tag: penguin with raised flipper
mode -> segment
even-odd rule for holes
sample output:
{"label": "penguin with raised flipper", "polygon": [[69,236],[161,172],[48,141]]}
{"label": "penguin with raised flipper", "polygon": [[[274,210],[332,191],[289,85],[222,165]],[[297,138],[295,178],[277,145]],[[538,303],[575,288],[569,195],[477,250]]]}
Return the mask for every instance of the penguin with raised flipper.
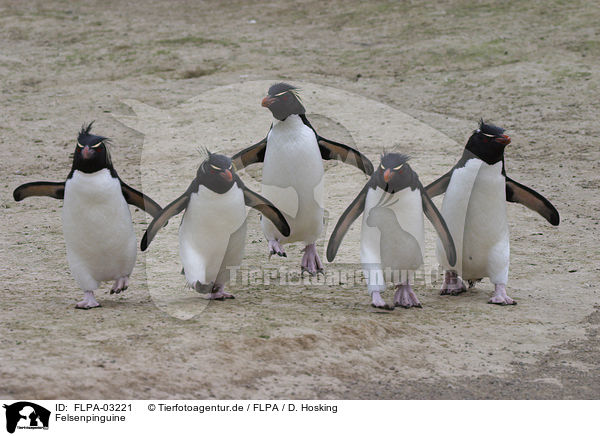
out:
{"label": "penguin with raised flipper", "polygon": [[471,286],[485,277],[489,277],[496,288],[489,304],[512,305],[517,303],[506,293],[510,254],[506,201],[520,203],[540,214],[552,225],[557,226],[560,220],[558,211],[548,200],[534,190],[518,183],[508,177],[505,170],[504,153],[505,148],[511,141],[504,129],[481,121],[478,129],[473,132],[466,145],[462,157],[450,171],[426,187],[426,191],[432,198],[445,192],[442,208],[442,214],[457,245],[457,261],[455,267],[449,265],[438,242],[438,259],[446,270],[441,295],[457,295],[467,289],[462,280],[467,280]]}
{"label": "penguin with raised flipper", "polygon": [[157,233],[171,217],[185,210],[179,230],[179,251],[187,284],[200,293],[207,294],[208,299],[221,300],[235,297],[224,290],[225,284],[229,281],[231,273],[230,269],[239,267],[243,258],[246,233],[246,206],[257,209],[262,215],[263,219],[268,219],[283,236],[290,235],[290,228],[283,214],[265,198],[248,189],[235,172],[230,158],[223,155],[208,152],[208,156],[199,167],[195,178],[183,194],[164,208],[161,214],[153,220],[144,235],[141,244],[141,250],[145,251]]}
{"label": "penguin with raised flipper", "polygon": [[336,159],[352,165],[371,176],[374,168],[368,158],[358,151],[346,145],[328,140],[318,135],[305,115],[305,109],[300,99],[297,88],[287,83],[277,83],[270,87],[267,95],[262,101],[262,105],[272,112],[274,120],[266,137],[256,144],[234,155],[232,159],[237,170],[258,162],[264,162],[262,177],[262,194],[271,201],[284,213],[291,227],[290,236],[281,235],[272,223],[263,219],[261,224],[269,246],[270,255],[287,256],[282,244],[300,241],[305,242],[304,254],[301,264],[301,270],[313,275],[324,270],[316,249],[315,243],[322,232],[324,211],[323,204],[323,182],[324,170],[322,160]]}
{"label": "penguin with raised flipper", "polygon": [[[416,174],[407,163],[408,156],[398,153],[384,153],[378,168],[358,195],[341,216],[330,237],[327,249],[327,260],[333,261],[344,236],[351,225],[359,215],[363,213],[360,250],[363,267],[374,307],[391,310],[395,307],[422,307],[410,284],[411,276],[423,263],[424,233],[423,213],[430,220],[443,243],[444,249],[452,263],[456,258],[454,243],[443,218],[425,191]],[[392,305],[386,304],[381,295],[389,281],[396,282],[396,290]]]}
{"label": "penguin with raised flipper", "polygon": [[93,122],[82,128],[79,133],[73,159],[72,169],[65,182],[33,182],[22,185],[15,189],[13,195],[15,200],[19,201],[32,196],[47,196],[64,200],[62,213],[63,229],[66,245],[68,263],[72,274],[84,293],[84,299],[76,304],[76,308],[88,309],[100,306],[93,294],[101,282],[115,280],[110,293],[119,293],[127,289],[130,275],[134,267],[137,253],[134,230],[128,203],[140,208],[154,217],[160,215],[161,207],[150,198],[124,183],[119,177],[113,166],[107,144],[109,138],[90,134]]}

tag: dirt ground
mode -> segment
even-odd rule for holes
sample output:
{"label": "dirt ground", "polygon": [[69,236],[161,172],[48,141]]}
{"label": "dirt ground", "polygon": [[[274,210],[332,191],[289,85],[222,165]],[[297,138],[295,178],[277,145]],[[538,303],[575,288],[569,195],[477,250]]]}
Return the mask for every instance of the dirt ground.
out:
{"label": "dirt ground", "polygon": [[[198,2],[134,1],[128,2],[0,1],[1,171],[3,175],[0,266],[0,398],[127,398],[480,399],[484,398],[599,399],[600,391],[600,290],[596,281],[600,268],[599,220],[600,154],[600,8],[594,1],[413,2]],[[505,154],[508,175],[548,196],[562,215],[558,229],[521,205],[508,205],[512,257],[508,292],[519,304],[508,308],[485,304],[493,287],[487,280],[459,297],[440,297],[441,276],[415,287],[424,308],[381,313],[371,308],[365,288],[317,283],[231,286],[236,300],[206,304],[195,292],[185,290],[177,259],[176,218],[155,240],[147,253],[139,253],[129,290],[119,297],[108,295],[108,283],[96,295],[104,307],[85,312],[73,309],[81,294],[68,269],[60,219],[61,201],[35,197],[16,204],[11,193],[18,184],[39,180],[65,180],[77,131],[85,121],[96,120],[95,132],[112,138],[112,159],[121,177],[165,205],[186,188],[199,161],[199,146],[231,154],[265,136],[271,115],[259,105],[269,83],[280,80],[300,84],[308,115],[323,136],[354,144],[376,162],[382,148],[395,146],[413,156],[412,164],[425,184],[452,167],[480,116],[506,128],[514,141]],[[327,231],[319,245],[321,251],[336,220],[366,179],[350,166],[326,164]],[[269,259],[256,214],[251,213],[244,269],[286,268],[297,281],[301,245],[289,245],[287,259]],[[353,226],[328,274],[342,265],[357,265],[359,225]],[[427,226],[427,268],[435,271],[434,234]],[[146,228],[147,216],[132,208],[138,242]],[[250,187],[258,188],[259,166],[241,172]]]}

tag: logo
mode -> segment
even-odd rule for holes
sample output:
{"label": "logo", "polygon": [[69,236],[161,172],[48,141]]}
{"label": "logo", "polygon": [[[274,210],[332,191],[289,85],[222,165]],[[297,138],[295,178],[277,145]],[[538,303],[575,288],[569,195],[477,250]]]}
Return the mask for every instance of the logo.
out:
{"label": "logo", "polygon": [[21,401],[23,402],[17,402],[10,405],[2,405],[6,410],[6,428],[9,433],[14,433],[16,429],[48,429],[51,412],[45,408],[34,403]]}

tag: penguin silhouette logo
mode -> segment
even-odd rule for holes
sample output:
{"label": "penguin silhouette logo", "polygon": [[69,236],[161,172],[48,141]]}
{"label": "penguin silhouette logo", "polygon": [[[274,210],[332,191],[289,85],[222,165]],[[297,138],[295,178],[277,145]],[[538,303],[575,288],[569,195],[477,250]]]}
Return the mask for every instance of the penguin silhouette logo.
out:
{"label": "penguin silhouette logo", "polygon": [[2,406],[6,409],[6,428],[9,433],[14,433],[16,429],[48,429],[51,412],[43,407],[31,402],[24,402],[24,401]]}
{"label": "penguin silhouette logo", "polygon": [[385,267],[390,268],[393,273],[399,274],[403,270],[416,270],[423,262],[423,258],[421,248],[416,238],[407,231],[403,229],[393,208],[399,200],[390,201],[391,197],[382,196],[382,198],[378,204],[368,211],[368,215],[366,223],[369,227],[375,227],[379,230],[380,236],[380,254],[381,262]]}

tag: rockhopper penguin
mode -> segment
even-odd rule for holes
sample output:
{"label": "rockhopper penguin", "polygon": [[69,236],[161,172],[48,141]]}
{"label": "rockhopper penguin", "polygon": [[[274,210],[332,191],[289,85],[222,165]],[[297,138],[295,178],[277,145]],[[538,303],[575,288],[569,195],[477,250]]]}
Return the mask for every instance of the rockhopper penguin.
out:
{"label": "rockhopper penguin", "polygon": [[291,232],[289,236],[282,235],[269,221],[263,219],[261,224],[269,246],[270,255],[287,256],[282,244],[300,241],[305,243],[304,254],[301,264],[301,270],[313,275],[323,271],[323,265],[317,253],[315,243],[322,232],[324,211],[323,202],[324,187],[323,182],[324,170],[322,160],[337,159],[356,167],[368,175],[372,175],[373,167],[368,158],[358,151],[346,145],[325,139],[318,134],[307,119],[297,88],[287,83],[277,83],[270,87],[261,104],[272,112],[274,120],[266,137],[256,144],[232,156],[235,168],[239,170],[253,163],[264,162],[262,177],[262,194],[276,205],[284,214],[290,224]]}
{"label": "rockhopper penguin", "polygon": [[468,281],[471,285],[485,277],[489,277],[496,288],[489,304],[512,305],[516,303],[506,292],[510,256],[506,201],[520,203],[540,214],[551,224],[555,226],[559,225],[559,213],[547,199],[532,189],[516,182],[506,175],[504,160],[504,149],[511,141],[502,128],[481,121],[478,129],[473,132],[466,145],[462,156],[456,165],[447,173],[426,187],[426,191],[432,198],[445,192],[441,211],[456,244],[457,260],[455,267],[449,264],[438,241],[438,259],[446,270],[441,295],[456,295],[465,291],[466,287],[461,278]]}
{"label": "rockhopper penguin", "polygon": [[187,284],[200,293],[208,294],[207,299],[223,300],[235,297],[224,291],[225,284],[230,280],[231,268],[237,268],[242,263],[246,234],[246,206],[257,209],[283,236],[290,235],[290,228],[284,216],[271,202],[247,188],[235,172],[230,158],[223,155],[208,152],[208,156],[199,167],[195,178],[183,194],[164,208],[161,214],[153,220],[143,237],[140,250],[145,251],[157,233],[171,217],[185,210],[179,230],[179,251]]}
{"label": "rockhopper penguin", "polygon": [[119,293],[128,287],[129,279],[135,264],[137,250],[131,216],[128,204],[134,205],[155,217],[159,215],[161,208],[155,201],[124,183],[119,177],[112,163],[106,137],[90,134],[93,122],[80,129],[74,154],[72,168],[65,182],[33,182],[22,185],[15,189],[13,195],[15,200],[19,201],[32,196],[46,196],[65,200],[62,212],[63,231],[66,244],[68,263],[72,274],[84,293],[84,299],[76,304],[76,308],[88,309],[100,306],[93,293],[99,286],[100,282],[115,280],[110,293]]}

